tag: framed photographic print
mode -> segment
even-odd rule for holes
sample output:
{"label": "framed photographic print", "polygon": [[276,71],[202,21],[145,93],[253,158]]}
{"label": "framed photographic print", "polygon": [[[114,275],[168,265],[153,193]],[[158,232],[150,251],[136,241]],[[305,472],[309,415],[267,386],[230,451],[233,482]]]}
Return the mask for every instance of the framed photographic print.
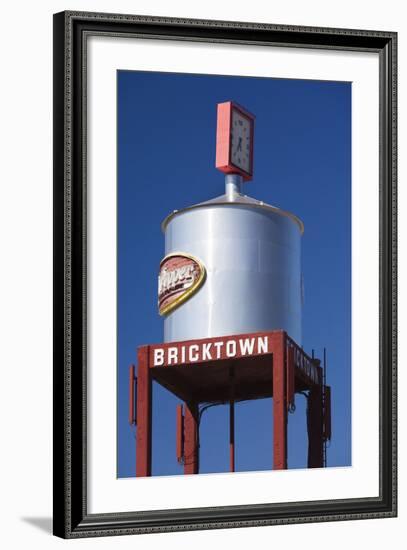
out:
{"label": "framed photographic print", "polygon": [[396,516],[396,33],[76,12],[65,12],[54,17],[54,534],[67,538]]}

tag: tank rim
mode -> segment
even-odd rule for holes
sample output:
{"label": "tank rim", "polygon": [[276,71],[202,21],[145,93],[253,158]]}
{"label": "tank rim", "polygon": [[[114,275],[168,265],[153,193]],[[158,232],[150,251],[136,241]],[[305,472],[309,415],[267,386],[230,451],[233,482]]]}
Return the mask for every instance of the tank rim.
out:
{"label": "tank rim", "polygon": [[231,207],[235,206],[255,208],[271,211],[278,214],[292,219],[298,226],[300,230],[300,234],[303,235],[304,231],[304,224],[301,219],[294,214],[290,212],[246,196],[242,195],[237,195],[235,200],[231,201],[225,194],[221,196],[204,202],[189,206],[179,210],[175,210],[165,217],[161,225],[161,228],[164,234],[170,221],[177,216],[187,211],[213,206],[222,206],[226,205]]}

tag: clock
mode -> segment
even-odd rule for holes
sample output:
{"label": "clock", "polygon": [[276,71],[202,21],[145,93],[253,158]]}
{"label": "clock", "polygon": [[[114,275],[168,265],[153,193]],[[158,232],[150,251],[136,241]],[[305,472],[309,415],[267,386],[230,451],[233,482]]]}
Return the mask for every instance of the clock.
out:
{"label": "clock", "polygon": [[253,171],[253,145],[254,123],[255,117],[245,109],[236,103],[229,101],[217,105],[217,132],[216,155],[216,168],[226,174],[238,174],[242,176],[245,181],[252,179]]}

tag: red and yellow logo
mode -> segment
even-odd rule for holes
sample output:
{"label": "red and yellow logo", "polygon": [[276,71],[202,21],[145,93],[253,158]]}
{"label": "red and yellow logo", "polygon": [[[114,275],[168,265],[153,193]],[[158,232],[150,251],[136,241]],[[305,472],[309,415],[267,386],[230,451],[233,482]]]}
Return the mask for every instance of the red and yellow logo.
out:
{"label": "red and yellow logo", "polygon": [[204,281],[206,272],[204,266],[200,260],[188,254],[178,252],[167,255],[161,262],[158,283],[158,306],[160,315],[165,315],[169,313],[192,296],[200,287]]}

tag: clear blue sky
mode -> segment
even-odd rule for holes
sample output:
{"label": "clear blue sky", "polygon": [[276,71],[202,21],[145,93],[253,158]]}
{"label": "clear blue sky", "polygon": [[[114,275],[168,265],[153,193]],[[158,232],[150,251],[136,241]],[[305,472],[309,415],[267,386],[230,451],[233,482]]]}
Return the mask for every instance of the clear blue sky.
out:
{"label": "clear blue sky", "polygon": [[[305,288],[305,301],[303,311],[303,347],[309,354],[314,347],[317,357],[327,347],[328,365],[327,381],[332,387],[333,438],[328,453],[328,466],[347,466],[351,463],[351,84],[347,83],[257,78],[119,71],[118,77],[118,477],[127,477],[135,474],[135,435],[128,423],[128,367],[136,358],[136,350],[139,345],[163,341],[163,322],[157,311],[157,279],[159,263],[164,255],[164,237],[159,226],[169,212],[215,197],[224,192],[224,177],[215,167],[216,103],[234,99],[256,115],[254,179],[245,185],[245,194],[295,213],[306,224],[302,245],[302,260]],[[272,464],[272,404],[271,399],[236,404],[236,471],[269,470]],[[179,400],[154,382],[153,391],[153,475],[183,474],[182,467],[177,464],[175,445],[175,410]],[[228,406],[210,408],[202,417],[200,471],[204,473],[229,471]],[[296,413],[289,415],[288,434],[288,468],[304,468],[307,461],[307,438],[305,424],[305,397],[296,395]]]}

